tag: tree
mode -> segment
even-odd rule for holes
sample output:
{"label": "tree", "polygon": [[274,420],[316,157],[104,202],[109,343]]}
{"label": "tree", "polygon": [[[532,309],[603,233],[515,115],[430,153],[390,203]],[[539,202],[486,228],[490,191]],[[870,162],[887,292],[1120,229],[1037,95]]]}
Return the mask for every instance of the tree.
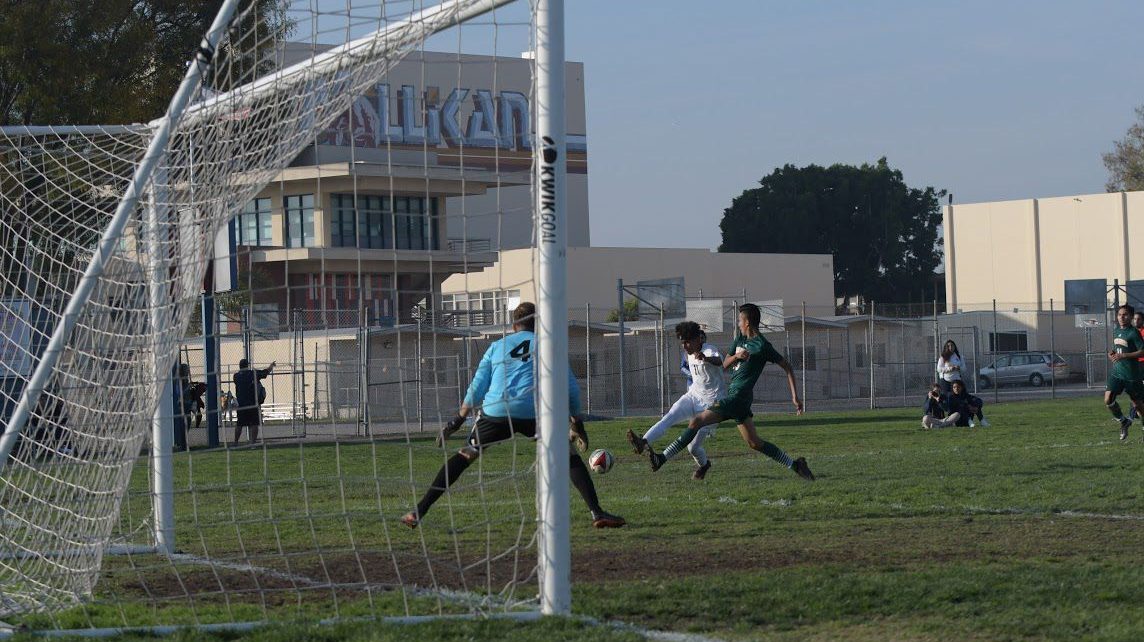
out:
{"label": "tree", "polygon": [[[223,1],[213,0],[0,0],[0,125],[25,124],[118,124],[145,122],[161,116],[186,71],[186,67]],[[236,14],[241,30],[255,24],[261,33],[291,29],[286,0],[245,0]],[[257,55],[256,51],[237,52],[229,45],[221,47],[215,66]],[[249,38],[252,48],[260,38]]]}
{"label": "tree", "polygon": [[[635,321],[639,320],[638,302],[633,298],[626,298],[623,305],[624,311],[624,321]],[[611,309],[605,320],[609,322],[619,322],[619,311],[616,309]]]}
{"label": "tree", "polygon": [[939,199],[946,194],[931,187],[920,189],[907,187],[899,170],[892,169],[884,157],[875,164],[796,167],[788,164],[760,180],[760,187],[746,190],[725,211],[720,225],[723,237],[720,252],[829,253],[834,256],[835,296],[846,303],[858,296],[872,301],[905,302],[932,300],[935,295],[934,271],[942,261],[937,228],[941,221]]}
{"label": "tree", "polygon": [[[186,67],[223,1],[219,0],[0,0],[0,125],[120,124],[149,121],[162,115],[186,71]],[[54,258],[53,266],[73,265],[75,247],[93,247],[101,232],[73,221],[75,203],[89,204],[92,211],[108,211],[114,205],[93,203],[95,190],[78,187],[68,194],[68,179],[56,175],[83,174],[91,169],[79,157],[43,165],[34,159],[60,152],[67,159],[67,148],[47,141],[28,151],[8,147],[0,150],[0,164],[9,169],[0,176],[0,190],[19,199],[21,206],[4,210],[0,236],[0,295],[29,295],[31,288],[14,285],[29,282],[28,261],[33,252]],[[224,41],[214,59],[217,76],[206,79],[216,89],[227,89],[231,79],[252,80],[237,69],[265,68],[273,59],[265,35],[289,33],[295,24],[287,16],[288,0],[244,0],[235,15],[234,28],[238,33],[258,32],[235,43]]]}
{"label": "tree", "polygon": [[1113,151],[1102,155],[1103,162],[1109,173],[1109,178],[1105,188],[1110,192],[1144,190],[1144,106],[1138,106],[1135,111],[1138,120],[1130,126],[1122,140],[1114,142]]}

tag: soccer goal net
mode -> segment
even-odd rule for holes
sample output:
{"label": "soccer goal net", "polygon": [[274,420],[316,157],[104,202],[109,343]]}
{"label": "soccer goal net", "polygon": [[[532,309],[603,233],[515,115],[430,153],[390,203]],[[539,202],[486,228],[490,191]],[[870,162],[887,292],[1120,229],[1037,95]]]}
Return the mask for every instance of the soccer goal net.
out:
{"label": "soccer goal net", "polygon": [[[553,185],[537,189],[539,125],[551,117],[536,106],[564,92],[562,39],[558,57],[549,57],[536,18],[548,3],[499,0],[228,0],[194,56],[165,116],[145,124],[4,127],[0,133],[0,426],[0,621],[37,629],[85,629],[444,614],[535,611],[543,600],[549,564],[568,574],[544,547],[567,544],[567,535],[546,536],[542,527],[552,509],[535,490],[547,461],[532,442],[518,439],[488,450],[413,529],[400,522],[462,443],[466,428],[440,447],[433,436],[456,412],[485,347],[510,330],[509,312],[523,299],[535,297],[537,277],[496,271],[497,250],[534,246],[534,213]],[[536,71],[557,64],[559,89],[546,94]],[[544,144],[563,153],[563,129],[554,129]],[[568,87],[583,97],[582,79],[570,76]]]}

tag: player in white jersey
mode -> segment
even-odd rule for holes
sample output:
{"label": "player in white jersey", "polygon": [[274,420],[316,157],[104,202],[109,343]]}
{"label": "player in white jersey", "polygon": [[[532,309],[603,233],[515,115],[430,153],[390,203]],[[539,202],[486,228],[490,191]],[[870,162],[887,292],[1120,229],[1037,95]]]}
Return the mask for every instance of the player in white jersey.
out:
{"label": "player in white jersey", "polygon": [[[690,420],[693,416],[705,410],[724,395],[726,387],[723,375],[723,355],[715,346],[706,342],[706,337],[699,325],[691,321],[685,321],[676,325],[676,333],[682,344],[690,372],[691,384],[688,389],[672,406],[666,414],[641,437],[628,429],[627,438],[637,454],[641,454],[672,425]],[[702,480],[712,465],[703,447],[703,441],[714,432],[716,425],[703,427],[687,447],[698,466],[692,478]]]}

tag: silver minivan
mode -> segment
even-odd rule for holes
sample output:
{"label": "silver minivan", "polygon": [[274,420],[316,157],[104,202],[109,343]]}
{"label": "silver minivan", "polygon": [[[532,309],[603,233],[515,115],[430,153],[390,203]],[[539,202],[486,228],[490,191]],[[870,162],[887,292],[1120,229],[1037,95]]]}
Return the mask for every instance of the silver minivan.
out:
{"label": "silver minivan", "polygon": [[1061,357],[1048,352],[1028,352],[1026,353],[1013,353],[999,357],[990,364],[980,369],[978,376],[980,386],[986,388],[995,384],[1004,385],[1025,385],[1040,386],[1055,379],[1059,382],[1068,378],[1070,374],[1069,364]]}

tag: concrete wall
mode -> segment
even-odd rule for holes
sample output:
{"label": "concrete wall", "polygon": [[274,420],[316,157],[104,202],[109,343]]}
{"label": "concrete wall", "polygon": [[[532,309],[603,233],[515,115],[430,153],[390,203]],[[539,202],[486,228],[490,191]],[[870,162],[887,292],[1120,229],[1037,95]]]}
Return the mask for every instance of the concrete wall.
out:
{"label": "concrete wall", "polygon": [[[623,278],[625,285],[633,286],[640,280],[684,276],[687,296],[696,297],[701,290],[704,298],[739,298],[745,289],[747,300],[783,299],[789,315],[805,300],[809,309],[834,310],[833,256],[816,254],[752,254],[718,253],[703,249],[570,247],[568,251],[568,302],[571,307],[587,305],[611,310],[617,306],[617,279]],[[497,264],[480,272],[455,275],[446,280],[442,287],[443,294],[497,290],[519,289],[523,300],[536,300],[538,295],[533,277],[535,256],[531,249],[502,252]]]}
{"label": "concrete wall", "polygon": [[1005,304],[1048,311],[1051,299],[1057,309],[1064,309],[1064,281],[1074,279],[1118,279],[1122,282],[1144,278],[1144,257],[1132,262],[1130,239],[1144,235],[1144,192],[1112,193],[946,206],[943,218],[945,238],[947,300],[949,310],[977,310],[991,308],[993,299]]}

